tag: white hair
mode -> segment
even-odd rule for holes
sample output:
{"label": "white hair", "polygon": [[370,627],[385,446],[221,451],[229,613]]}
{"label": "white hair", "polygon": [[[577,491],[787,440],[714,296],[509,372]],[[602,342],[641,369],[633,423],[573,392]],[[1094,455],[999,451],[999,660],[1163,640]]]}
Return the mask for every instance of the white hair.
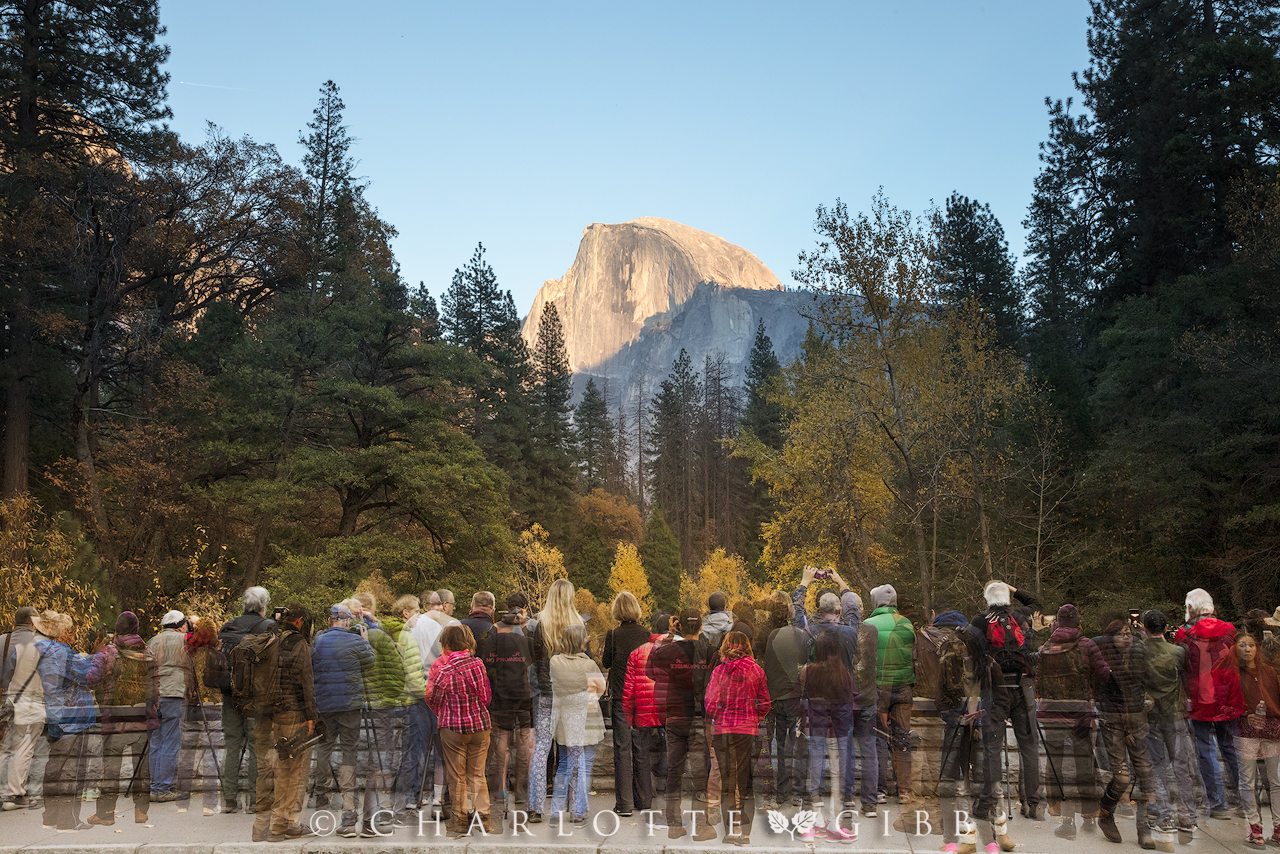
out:
{"label": "white hair", "polygon": [[819,613],[824,614],[839,614],[841,603],[839,597],[834,593],[829,591],[823,593],[819,600],[818,607]]}
{"label": "white hair", "polygon": [[988,607],[1009,607],[1011,604],[1011,594],[1009,585],[1002,581],[992,581],[987,584],[984,590],[984,597]]}
{"label": "white hair", "polygon": [[1198,617],[1215,614],[1215,607],[1211,596],[1205,589],[1197,588],[1187,593],[1185,601],[1185,620],[1189,622]]}
{"label": "white hair", "polygon": [[264,587],[254,586],[245,590],[243,594],[243,613],[264,615],[270,603],[270,595]]}

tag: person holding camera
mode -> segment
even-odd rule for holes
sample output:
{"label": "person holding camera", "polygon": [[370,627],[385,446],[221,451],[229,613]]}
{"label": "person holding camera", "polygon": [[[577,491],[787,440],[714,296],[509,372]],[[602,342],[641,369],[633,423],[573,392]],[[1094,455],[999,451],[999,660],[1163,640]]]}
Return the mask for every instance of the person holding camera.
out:
{"label": "person holding camera", "polygon": [[185,648],[188,619],[181,611],[171,610],[162,617],[162,631],[146,643],[156,661],[159,677],[159,726],[151,734],[148,754],[151,776],[151,801],[156,803],[176,801],[178,796],[175,786],[178,755],[181,745],[182,721],[191,659]]}
{"label": "person holding camera", "polygon": [[317,746],[313,790],[318,798],[327,796],[335,779],[331,761],[335,745],[340,748],[341,757],[336,780],[342,803],[342,818],[337,834],[346,838],[356,838],[360,832],[356,803],[356,773],[365,681],[374,663],[374,652],[367,639],[367,628],[362,620],[352,627],[353,614],[345,605],[338,603],[329,608],[329,628],[317,635],[311,654],[317,711],[329,737]]}
{"label": "person holding camera", "polygon": [[[274,665],[275,678],[269,681],[275,687],[264,695],[257,693],[259,683],[255,680],[255,703],[260,711],[254,731],[255,747],[259,760],[266,760],[280,740],[293,739],[301,733],[313,734],[318,720],[310,645],[302,633],[302,627],[311,616],[305,607],[296,602],[290,602],[276,610],[276,623],[268,630],[280,636],[262,664],[270,674]],[[287,755],[277,749],[273,775],[270,761],[260,761],[257,785],[257,803],[261,809],[255,815],[252,834],[253,841],[282,841],[314,835],[309,828],[296,823],[301,811],[301,775],[309,765],[310,749],[304,749]],[[270,803],[270,812],[261,806]]]}

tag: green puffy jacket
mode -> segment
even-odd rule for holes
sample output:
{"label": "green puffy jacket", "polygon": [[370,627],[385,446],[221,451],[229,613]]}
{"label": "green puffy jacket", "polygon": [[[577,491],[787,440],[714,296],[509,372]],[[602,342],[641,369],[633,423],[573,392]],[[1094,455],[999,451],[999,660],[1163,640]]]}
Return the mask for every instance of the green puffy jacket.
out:
{"label": "green puffy jacket", "polygon": [[915,683],[913,660],[915,634],[911,621],[899,614],[895,606],[883,606],[874,610],[864,623],[877,629],[878,637],[877,662],[877,683],[882,688],[894,688]]}
{"label": "green puffy jacket", "polygon": [[380,626],[370,626],[368,630],[368,641],[373,649],[375,658],[373,667],[365,673],[366,680],[365,695],[367,705],[372,708],[382,709],[406,705],[405,679],[406,669],[403,653],[393,634],[386,631],[385,623]]}
{"label": "green puffy jacket", "polygon": [[399,617],[385,617],[382,621],[383,629],[394,639],[400,651],[404,669],[404,677],[405,703],[424,702],[425,692],[425,674],[417,641],[412,632]]}

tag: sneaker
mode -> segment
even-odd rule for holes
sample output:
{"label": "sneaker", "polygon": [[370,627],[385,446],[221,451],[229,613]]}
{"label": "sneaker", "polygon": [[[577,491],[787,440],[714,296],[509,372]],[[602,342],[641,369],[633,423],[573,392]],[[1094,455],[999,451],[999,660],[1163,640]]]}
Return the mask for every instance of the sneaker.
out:
{"label": "sneaker", "polygon": [[1280,824],[1276,824],[1273,829],[1273,833],[1267,844],[1272,847],[1280,848]]}
{"label": "sneaker", "polygon": [[32,810],[38,810],[43,808],[43,800],[39,797],[29,797],[27,803],[27,809]]}
{"label": "sneaker", "polygon": [[945,854],[958,854],[959,848],[959,843],[945,843],[941,850]]}
{"label": "sneaker", "polygon": [[1266,845],[1266,841],[1262,834],[1262,824],[1249,824],[1249,833],[1245,841],[1246,846],[1257,849],[1265,849]]}
{"label": "sneaker", "polygon": [[229,814],[237,813],[239,810],[239,806],[238,799],[233,799],[231,800],[226,800],[222,807],[222,813]]}
{"label": "sneaker", "polygon": [[863,806],[861,813],[863,817],[872,818],[876,818],[878,813],[876,804],[868,804]]}
{"label": "sneaker", "polygon": [[886,804],[888,799],[886,794],[883,792],[877,792],[877,804]]}
{"label": "sneaker", "polygon": [[204,807],[202,811],[205,817],[216,815],[221,813],[221,808],[217,806],[212,807]]}
{"label": "sneaker", "polygon": [[1074,818],[1061,822],[1058,827],[1054,829],[1054,835],[1060,838],[1071,840],[1076,839],[1076,828]]}
{"label": "sneaker", "polygon": [[586,814],[582,816],[576,816],[572,818],[570,824],[576,828],[584,828],[587,824],[587,819]]}
{"label": "sneaker", "polygon": [[85,791],[82,796],[82,800],[86,802],[92,802],[97,800],[100,796],[100,789],[96,788],[92,788]]}
{"label": "sneaker", "polygon": [[350,824],[344,824],[340,826],[336,832],[338,836],[345,838],[358,838],[361,833],[361,827],[357,824],[354,823]]}
{"label": "sneaker", "polygon": [[802,831],[799,836],[801,841],[807,843],[812,843],[819,838],[826,838],[825,828],[820,830],[816,825]]}
{"label": "sneaker", "polygon": [[150,801],[154,803],[163,803],[176,801],[178,797],[177,793],[170,791],[163,791],[159,792],[151,792]]}
{"label": "sneaker", "polygon": [[1001,849],[998,843],[987,843],[984,848],[985,854],[998,854]]}
{"label": "sneaker", "polygon": [[1227,809],[1211,808],[1209,815],[1210,819],[1221,820],[1229,820],[1232,816],[1232,812]]}
{"label": "sneaker", "polygon": [[18,809],[19,805],[13,800],[4,800],[0,807],[4,811],[12,811]]}
{"label": "sneaker", "polygon": [[835,824],[831,824],[826,829],[826,838],[828,842],[851,843],[857,841],[857,834],[851,829],[846,829]]}

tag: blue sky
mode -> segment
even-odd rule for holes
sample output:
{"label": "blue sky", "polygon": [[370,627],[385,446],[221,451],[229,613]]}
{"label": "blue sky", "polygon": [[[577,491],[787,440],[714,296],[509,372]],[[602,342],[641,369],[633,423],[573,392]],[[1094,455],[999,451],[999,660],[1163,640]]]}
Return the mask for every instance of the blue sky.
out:
{"label": "blue sky", "polygon": [[170,49],[172,125],[188,142],[199,142],[209,120],[234,135],[276,144],[289,162],[300,162],[298,140],[327,78],[339,83],[369,199],[400,232],[395,247],[404,277],[438,295],[481,240],[500,280],[524,313],[544,279],[560,277],[571,263],[585,225],[659,215],[711,232],[753,251],[789,286],[798,251],[812,247],[814,208],[840,197],[859,210],[882,185],[892,203],[920,213],[955,190],[991,204],[1017,254],[1023,249],[1022,223],[1047,124],[1043,98],[1072,95],[1070,73],[1085,66],[1087,0],[785,3],[530,3],[285,0],[160,0]]}

